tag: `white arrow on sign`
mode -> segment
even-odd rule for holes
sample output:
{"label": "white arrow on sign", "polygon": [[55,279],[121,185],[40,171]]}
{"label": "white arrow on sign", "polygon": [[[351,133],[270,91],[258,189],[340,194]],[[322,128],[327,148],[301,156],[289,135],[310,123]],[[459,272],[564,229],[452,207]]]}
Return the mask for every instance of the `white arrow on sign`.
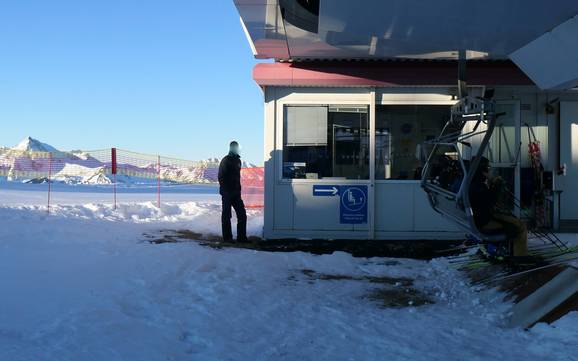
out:
{"label": "white arrow on sign", "polygon": [[337,194],[338,193],[338,189],[335,187],[330,188],[332,189],[316,189],[315,191],[318,193],[332,193],[333,196]]}

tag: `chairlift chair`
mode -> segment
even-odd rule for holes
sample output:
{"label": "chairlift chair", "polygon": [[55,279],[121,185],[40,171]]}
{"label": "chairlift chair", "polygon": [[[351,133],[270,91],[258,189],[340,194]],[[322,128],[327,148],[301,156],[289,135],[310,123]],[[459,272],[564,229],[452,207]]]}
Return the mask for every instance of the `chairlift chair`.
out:
{"label": "chairlift chair", "polygon": [[[433,209],[443,215],[480,242],[504,242],[507,238],[505,234],[487,234],[480,231],[475,223],[469,195],[470,186],[478,168],[482,157],[486,152],[498,118],[501,114],[497,114],[495,104],[490,95],[482,97],[477,97],[466,95],[451,107],[451,117],[444,127],[439,137],[424,143],[424,149],[431,149],[422,173],[421,185],[427,194],[430,203]],[[481,139],[480,144],[472,145],[472,139]],[[469,150],[470,159],[465,158],[464,150]],[[473,127],[465,125],[474,123]]]}

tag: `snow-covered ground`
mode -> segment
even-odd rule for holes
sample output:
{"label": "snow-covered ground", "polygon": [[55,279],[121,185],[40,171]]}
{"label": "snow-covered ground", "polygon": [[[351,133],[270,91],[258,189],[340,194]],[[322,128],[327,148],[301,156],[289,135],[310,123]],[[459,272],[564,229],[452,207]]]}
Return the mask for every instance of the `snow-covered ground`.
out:
{"label": "snow-covered ground", "polygon": [[[108,193],[61,191],[49,217],[42,202],[31,189],[4,189],[0,194],[0,360],[107,360],[511,360],[578,360],[578,313],[569,314],[552,325],[539,324],[529,331],[503,328],[510,306],[496,290],[476,290],[444,259],[429,261],[376,258],[354,258],[344,253],[319,256],[303,253],[270,253],[236,249],[215,250],[193,242],[150,244],[144,234],[157,234],[160,230],[188,228],[198,232],[218,232],[220,220],[218,199],[214,189],[168,195],[160,210],[152,202],[140,199],[142,193],[125,193],[117,210],[113,210]],[[433,302],[427,305],[390,308],[375,294],[381,290],[390,295],[419,294]],[[249,234],[260,235],[263,219],[258,210],[250,212]],[[414,279],[411,287],[402,278]]]}

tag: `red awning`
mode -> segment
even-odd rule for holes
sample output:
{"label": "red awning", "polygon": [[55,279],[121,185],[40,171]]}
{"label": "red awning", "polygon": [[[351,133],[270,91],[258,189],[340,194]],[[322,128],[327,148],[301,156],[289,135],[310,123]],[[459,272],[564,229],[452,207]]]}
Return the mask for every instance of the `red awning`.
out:
{"label": "red awning", "polygon": [[[276,63],[262,63],[255,66],[253,72],[253,79],[261,86],[304,86],[327,87],[352,87],[367,86],[384,87],[407,86],[455,86],[457,82],[457,63],[448,61],[402,61],[380,62],[322,62]],[[480,61],[467,64],[468,85],[475,85],[496,86],[501,85],[524,86],[531,86],[535,85],[516,65],[509,61],[490,62]]]}

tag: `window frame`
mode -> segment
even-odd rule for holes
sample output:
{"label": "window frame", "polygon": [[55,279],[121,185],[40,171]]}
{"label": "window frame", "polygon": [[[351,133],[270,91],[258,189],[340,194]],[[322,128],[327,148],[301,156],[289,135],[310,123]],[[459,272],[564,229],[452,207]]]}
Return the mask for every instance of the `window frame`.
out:
{"label": "window frame", "polygon": [[[374,171],[376,166],[371,161],[375,159],[375,121],[377,106],[384,105],[442,105],[453,106],[457,101],[456,95],[457,89],[453,86],[428,86],[424,87],[416,86],[401,87],[351,88],[304,88],[280,87],[275,90],[275,115],[273,123],[275,138],[273,144],[274,151],[278,152],[275,157],[275,182],[280,185],[303,184],[366,184],[370,185],[399,184],[421,184],[420,180],[375,179]],[[333,105],[368,106],[369,126],[370,147],[370,178],[358,180],[340,179],[295,179],[283,178],[284,126],[284,106],[335,106]],[[469,91],[474,94],[484,94],[485,86],[471,86]]]}
{"label": "window frame", "polygon": [[[394,88],[383,90],[380,95],[383,98],[379,101],[376,99],[374,112],[377,112],[377,107],[380,106],[427,106],[431,105],[448,106],[452,106],[456,104],[457,100],[453,99],[454,98],[445,100],[443,99],[428,100],[424,93],[415,93],[415,87],[407,88],[408,92],[408,99],[403,99],[403,97],[398,94],[399,88]],[[374,182],[376,185],[387,184],[421,184],[421,180],[405,179],[407,180],[399,179],[375,179]],[[439,91],[437,94],[445,96],[452,96],[451,92],[444,93],[441,91],[452,88],[440,87],[428,87],[427,90],[431,90],[434,89]],[[424,96],[424,100],[419,97],[411,97],[416,94],[419,96]],[[370,131],[375,137],[375,129]],[[399,96],[399,99],[388,99],[391,97],[395,98]]]}
{"label": "window frame", "polygon": [[[413,102],[409,101],[383,101],[379,103],[376,103],[376,107],[375,112],[377,118],[377,107],[380,106],[446,106],[450,107],[456,103],[456,101],[417,101]],[[375,184],[421,184],[421,179],[379,179],[375,178]],[[375,129],[372,134],[375,138]],[[448,113],[449,115],[449,108]]]}
{"label": "window frame", "polygon": [[[276,135],[278,137],[281,151],[277,168],[278,175],[276,180],[281,184],[291,184],[295,183],[306,184],[320,183],[335,184],[350,184],[371,183],[371,175],[366,179],[348,179],[336,178],[332,179],[328,178],[313,179],[293,178],[284,178],[283,173],[283,169],[285,146],[285,109],[292,106],[299,107],[327,107],[327,108],[343,106],[358,107],[366,107],[368,120],[368,136],[370,141],[373,134],[371,128],[370,115],[371,117],[371,104],[358,101],[337,101],[333,102],[309,101],[289,101],[287,102],[278,102],[280,118],[277,124],[279,129]],[[371,168],[371,158],[368,165]],[[371,152],[371,146],[369,151]]]}

